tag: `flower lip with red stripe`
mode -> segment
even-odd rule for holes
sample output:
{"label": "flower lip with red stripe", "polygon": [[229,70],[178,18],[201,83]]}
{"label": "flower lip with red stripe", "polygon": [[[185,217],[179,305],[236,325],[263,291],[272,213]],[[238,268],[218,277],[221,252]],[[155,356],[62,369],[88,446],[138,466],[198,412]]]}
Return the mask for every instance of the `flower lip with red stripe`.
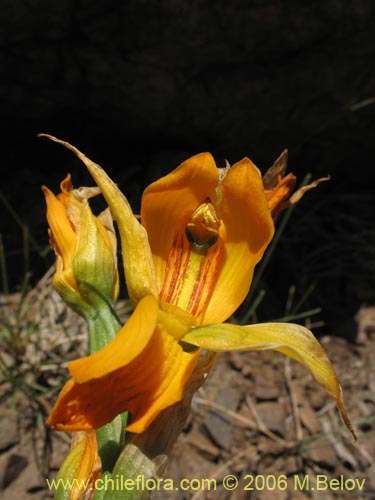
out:
{"label": "flower lip with red stripe", "polygon": [[245,158],[230,168],[218,169],[210,153],[201,153],[185,161],[171,173],[150,185],[142,195],[141,220],[147,232],[152,254],[158,289],[161,299],[178,306],[193,315],[200,324],[225,321],[240,305],[248,293],[255,266],[262,256],[273,235],[274,227],[259,171],[249,159]]}

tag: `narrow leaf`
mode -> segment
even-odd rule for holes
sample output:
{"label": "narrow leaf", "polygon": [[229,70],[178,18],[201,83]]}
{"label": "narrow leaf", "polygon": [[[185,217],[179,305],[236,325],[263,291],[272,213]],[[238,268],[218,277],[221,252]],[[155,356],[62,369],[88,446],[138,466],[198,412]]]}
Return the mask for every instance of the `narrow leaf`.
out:
{"label": "narrow leaf", "polygon": [[324,350],[312,333],[306,328],[297,324],[281,323],[265,323],[246,326],[241,326],[229,324],[221,324],[204,326],[192,329],[180,339],[186,342],[214,352],[223,352],[237,350],[262,350],[273,349],[289,356],[307,367],[317,382],[335,399],[344,421],[354,438],[356,437],[344,405],[341,388],[336,377],[333,367]]}

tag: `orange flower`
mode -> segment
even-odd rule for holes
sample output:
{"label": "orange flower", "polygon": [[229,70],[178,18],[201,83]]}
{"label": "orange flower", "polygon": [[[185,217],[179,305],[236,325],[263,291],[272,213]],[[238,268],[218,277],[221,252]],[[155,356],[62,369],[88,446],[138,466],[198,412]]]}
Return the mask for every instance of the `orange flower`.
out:
{"label": "orange flower", "polygon": [[265,196],[260,173],[250,160],[246,158],[227,169],[218,169],[210,153],[202,153],[187,160],[171,173],[147,187],[142,197],[141,220],[146,229],[152,254],[158,290],[161,300],[177,306],[194,316],[198,324],[226,321],[240,305],[248,293],[255,266],[262,256],[274,233],[274,227]]}
{"label": "orange flower", "polygon": [[350,426],[343,403],[340,388],[331,365],[324,351],[310,331],[298,325],[274,324],[239,326],[222,324],[239,306],[249,290],[255,266],[262,256],[273,235],[274,229],[271,211],[258,169],[246,158],[229,168],[218,170],[210,153],[203,153],[190,158],[168,175],[150,185],[142,197],[141,225],[133,214],[125,197],[102,169],[69,144],[47,136],[71,149],[85,164],[105,197],[119,228],[126,279],[129,294],[136,308],[130,319],[111,342],[97,353],[68,364],[72,378],[63,389],[47,423],[60,430],[82,430],[100,427],[124,410],[130,411],[133,418],[127,429],[140,434],[150,425],[162,410],[181,400],[187,383],[191,377],[199,357],[199,346],[212,351],[276,349],[305,364],[319,382],[336,400],[346,422]]}

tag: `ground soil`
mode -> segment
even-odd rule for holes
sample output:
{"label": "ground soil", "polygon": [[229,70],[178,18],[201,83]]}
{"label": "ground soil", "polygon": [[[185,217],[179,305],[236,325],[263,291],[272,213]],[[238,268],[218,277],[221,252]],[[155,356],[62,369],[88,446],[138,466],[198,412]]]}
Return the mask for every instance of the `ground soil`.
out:
{"label": "ground soil", "polygon": [[[356,444],[341,420],[334,402],[313,380],[304,367],[275,352],[231,353],[220,356],[207,381],[194,397],[191,415],[171,454],[164,476],[179,481],[183,479],[215,479],[210,491],[195,481],[189,491],[154,491],[153,498],[190,499],[259,499],[294,500],[306,498],[339,499],[375,499],[375,376],[374,309],[368,308],[358,313],[358,335],[356,341],[351,342],[333,335],[323,337],[321,341],[333,362],[343,389],[346,404],[358,437]],[[39,398],[38,405],[17,388],[16,382],[3,379],[0,386],[0,491],[3,499],[40,500],[53,497],[46,484],[46,478],[53,478],[69,448],[69,434],[51,432],[44,427],[42,420],[55,396]],[[49,360],[42,362],[44,378],[38,373],[38,380],[50,385],[55,378],[64,377],[65,368],[57,368],[57,353],[67,358],[84,347],[84,341],[76,343],[83,325],[67,312],[52,291],[49,277],[32,292],[23,322],[33,309],[29,304],[35,301],[44,316],[38,320],[40,337],[37,343],[29,331],[29,350],[24,350],[25,359],[15,361],[21,366],[25,366],[49,347]],[[4,343],[2,351],[3,360],[9,368],[15,362],[8,344]],[[231,492],[222,483],[229,474],[238,479],[238,486]],[[2,297],[2,317],[12,315],[11,299]],[[36,297],[42,298],[41,289],[45,296],[42,309]],[[53,308],[46,305],[53,299]],[[32,369],[26,375],[31,378]]]}

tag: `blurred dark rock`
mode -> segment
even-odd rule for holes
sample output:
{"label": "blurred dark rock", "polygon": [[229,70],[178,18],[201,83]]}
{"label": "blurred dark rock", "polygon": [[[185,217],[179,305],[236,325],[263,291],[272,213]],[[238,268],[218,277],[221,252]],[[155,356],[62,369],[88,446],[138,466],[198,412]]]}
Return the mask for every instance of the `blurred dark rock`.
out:
{"label": "blurred dark rock", "polygon": [[261,373],[255,372],[254,375],[255,380],[254,385],[254,395],[258,400],[264,400],[277,399],[280,394],[279,379],[275,375],[271,365],[265,365],[264,369]]}
{"label": "blurred dark rock", "polygon": [[0,489],[2,490],[6,488],[9,484],[15,480],[28,465],[28,460],[25,456],[13,454],[8,457],[8,461],[2,460],[2,468],[1,466]]}
{"label": "blurred dark rock", "polygon": [[283,404],[279,402],[272,402],[268,401],[256,404],[256,410],[260,421],[264,424],[266,428],[279,434],[284,436],[285,430],[285,421],[286,417],[285,408]]}

